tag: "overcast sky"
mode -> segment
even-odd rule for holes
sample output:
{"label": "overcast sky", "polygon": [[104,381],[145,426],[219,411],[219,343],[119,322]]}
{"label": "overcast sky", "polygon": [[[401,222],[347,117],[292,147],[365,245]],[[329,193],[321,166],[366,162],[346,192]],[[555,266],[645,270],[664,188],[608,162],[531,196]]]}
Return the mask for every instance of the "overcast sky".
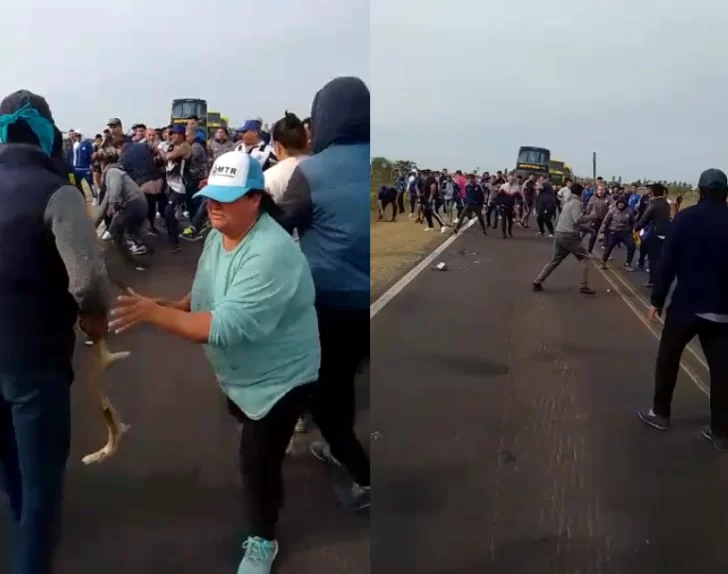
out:
{"label": "overcast sky", "polygon": [[598,153],[598,173],[603,176],[696,181],[701,170],[710,167],[728,168],[728,144],[725,137],[728,72],[724,57],[728,54],[728,3],[723,0],[580,0],[520,0],[516,2],[449,0],[445,2],[371,0],[372,154],[415,161],[423,167],[493,170],[514,166],[519,145],[533,145],[551,148],[552,156],[572,164],[577,174],[588,175],[591,171],[591,152]]}
{"label": "overcast sky", "polygon": [[339,75],[357,75],[369,83],[369,0],[280,0],[273,2],[254,0],[127,0],[120,2],[53,2],[49,0],[28,0],[3,5],[3,31],[0,35],[0,97],[24,87],[47,97],[60,130],[75,128],[92,135],[100,131],[111,116],[119,116],[128,128],[135,121],[157,126],[169,123],[172,98],[205,98],[210,110],[220,112],[236,124],[260,115],[267,123],[281,118],[287,109],[306,118],[315,92],[329,80]]}

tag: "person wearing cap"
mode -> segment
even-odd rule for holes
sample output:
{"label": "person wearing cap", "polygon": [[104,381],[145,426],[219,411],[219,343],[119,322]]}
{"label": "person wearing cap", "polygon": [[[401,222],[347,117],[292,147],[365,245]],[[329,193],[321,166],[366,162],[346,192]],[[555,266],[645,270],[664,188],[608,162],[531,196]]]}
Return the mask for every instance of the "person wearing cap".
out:
{"label": "person wearing cap", "polygon": [[0,216],[0,445],[1,490],[8,501],[9,527],[16,541],[8,549],[9,573],[49,574],[57,536],[71,432],[70,389],[74,376],[72,362],[75,344],[74,326],[80,316],[80,327],[96,343],[107,334],[107,278],[100,246],[82,194],[68,181],[61,136],[45,99],[24,89],[7,96],[0,104],[0,195],[4,199]]}
{"label": "person wearing cap", "polygon": [[671,423],[671,406],[682,355],[686,346],[694,337],[698,337],[707,362],[710,376],[710,425],[702,429],[702,436],[711,441],[717,450],[725,450],[728,445],[728,360],[725,353],[728,348],[728,266],[725,261],[728,250],[728,179],[722,170],[710,169],[701,174],[698,184],[700,199],[696,205],[682,210],[673,219],[665,238],[652,292],[648,318],[653,321],[662,316],[670,290],[675,282],[664,319],[664,325],[657,354],[652,408],[638,411],[640,420],[661,431],[669,430]]}
{"label": "person wearing cap", "polygon": [[244,125],[239,128],[241,135],[241,143],[234,148],[238,151],[243,151],[256,159],[261,165],[264,171],[276,164],[278,160],[271,146],[265,143],[260,137],[260,124],[255,120],[247,120]]}
{"label": "person wearing cap", "polygon": [[319,377],[310,406],[310,411],[325,440],[311,444],[311,453],[325,463],[341,464],[353,478],[353,483],[341,502],[351,510],[366,509],[370,504],[370,470],[369,457],[355,434],[355,381],[358,370],[369,356],[370,240],[369,188],[370,182],[370,93],[365,83],[359,78],[339,77],[326,84],[316,95],[312,104],[313,155],[299,162],[288,183],[288,195],[299,198],[297,213],[291,213],[291,227],[296,228],[300,237],[300,246],[311,268],[316,288],[316,306],[321,340],[322,360]]}
{"label": "person wearing cap", "polygon": [[195,190],[190,188],[189,181],[189,161],[192,154],[192,149],[186,138],[187,129],[185,125],[176,124],[169,127],[170,145],[165,155],[166,165],[167,202],[163,215],[172,252],[178,252],[180,248],[179,239],[180,233],[179,224],[176,213],[185,204],[187,193],[192,194]]}
{"label": "person wearing cap", "polygon": [[268,574],[278,551],[276,528],[283,495],[282,462],[296,423],[318,378],[321,352],[314,304],[315,290],[310,268],[304,255],[290,236],[274,219],[278,209],[266,191],[261,165],[248,155],[233,151],[223,154],[215,161],[206,186],[195,195],[206,199],[212,230],[207,237],[191,290],[187,296],[178,302],[166,302],[132,293],[119,297],[110,327],[120,332],[143,322],[203,346],[207,357],[228,403],[229,410],[242,425],[240,432],[240,469],[243,480],[244,507],[249,514],[250,536],[243,545],[245,552],[237,574]]}

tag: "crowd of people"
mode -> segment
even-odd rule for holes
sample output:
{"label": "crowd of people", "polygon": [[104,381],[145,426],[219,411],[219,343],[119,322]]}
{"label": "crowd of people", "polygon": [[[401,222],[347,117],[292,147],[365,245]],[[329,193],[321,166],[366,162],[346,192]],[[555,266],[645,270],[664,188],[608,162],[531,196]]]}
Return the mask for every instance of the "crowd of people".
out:
{"label": "crowd of people", "polygon": [[[578,197],[583,213],[579,227],[580,241],[589,236],[586,252],[591,257],[599,241],[602,265],[605,269],[616,247],[626,248],[626,260],[623,267],[626,271],[640,270],[650,274],[645,287],[652,287],[667,224],[682,205],[683,198],[679,195],[674,201],[667,199],[667,189],[661,182],[644,186],[633,184],[626,188],[615,182],[608,184],[600,177],[582,184],[566,178],[556,191],[548,177],[532,174],[525,178],[508,172],[464,174],[459,170],[452,174],[446,169],[435,172],[414,170],[406,176],[398,171],[394,176],[394,186],[381,186],[378,197],[379,221],[383,220],[387,209],[391,208],[391,221],[409,209],[409,217],[429,231],[438,223],[442,232],[458,233],[464,222],[472,217],[476,218],[484,236],[491,230],[500,230],[502,239],[512,238],[514,224],[528,230],[534,216],[539,235],[553,238],[560,225],[555,221],[573,196]],[[639,245],[637,266],[633,261]]]}
{"label": "crowd of people", "polygon": [[[277,554],[276,527],[283,499],[282,466],[290,439],[306,411],[325,439],[310,445],[311,453],[323,462],[340,466],[351,475],[350,488],[337,489],[341,503],[352,512],[367,509],[370,503],[370,458],[355,434],[355,378],[369,350],[369,167],[369,88],[358,78],[342,77],[330,81],[314,96],[309,124],[289,112],[271,127],[269,144],[258,120],[245,122],[238,141],[230,141],[220,129],[212,142],[204,142],[194,117],[185,125],[156,130],[137,124],[132,135],[125,134],[119,118],[110,119],[107,132],[90,145],[76,131],[66,143],[44,98],[23,89],[0,102],[0,195],[4,204],[0,230],[0,329],[0,488],[9,502],[10,574],[49,574],[57,538],[70,442],[70,401],[76,324],[95,345],[112,332],[119,333],[144,323],[202,346],[240,432],[240,468],[249,533],[237,574],[269,574]],[[198,237],[205,218],[210,229],[186,296],[176,302],[127,292],[111,301],[102,243],[88,209],[92,201],[99,207],[98,221],[130,261],[143,253],[146,233],[156,233],[161,219],[174,252],[186,231],[178,228],[179,211],[189,210],[191,237]],[[76,184],[83,182],[94,200],[81,194]]]}
{"label": "crowd of people", "polygon": [[[192,197],[203,186],[215,159],[227,151],[245,151],[260,162],[265,171],[278,163],[279,155],[282,159],[309,154],[311,143],[311,118],[300,121],[307,134],[305,145],[298,142],[287,150],[291,132],[291,122],[278,121],[273,125],[279,139],[272,139],[271,131],[261,118],[251,119],[234,131],[219,127],[209,140],[197,116],[191,116],[186,122],[155,128],[142,123],[133,124],[130,131],[125,131],[120,118],[111,118],[102,133],[95,135],[93,139],[85,138],[79,130],[70,129],[64,136],[64,158],[76,184],[90,194],[89,200],[98,207],[98,223],[101,238],[114,242],[127,261],[133,261],[138,271],[146,268],[135,256],[148,255],[152,250],[147,238],[165,232],[171,252],[181,250],[181,240],[199,241],[209,227],[204,201]],[[293,114],[286,113],[286,118],[296,118]]]}

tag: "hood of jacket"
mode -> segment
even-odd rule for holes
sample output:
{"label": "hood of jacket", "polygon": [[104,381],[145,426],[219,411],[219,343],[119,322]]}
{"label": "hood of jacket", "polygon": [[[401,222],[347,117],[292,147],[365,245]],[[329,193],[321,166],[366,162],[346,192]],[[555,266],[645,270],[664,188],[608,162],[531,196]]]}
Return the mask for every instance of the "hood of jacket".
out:
{"label": "hood of jacket", "polygon": [[335,144],[346,145],[369,143],[370,139],[370,93],[368,87],[361,79],[354,77],[338,77],[326,84],[314,97],[311,116],[312,150],[314,154],[318,153]]}

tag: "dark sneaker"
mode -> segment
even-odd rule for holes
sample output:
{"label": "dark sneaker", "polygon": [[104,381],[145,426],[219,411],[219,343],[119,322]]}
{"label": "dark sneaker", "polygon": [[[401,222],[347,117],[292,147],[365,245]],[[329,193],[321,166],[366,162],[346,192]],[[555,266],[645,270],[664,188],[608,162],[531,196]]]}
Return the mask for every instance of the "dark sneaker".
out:
{"label": "dark sneaker", "polygon": [[643,286],[644,288],[651,289],[654,287],[654,284],[650,282],[646,282],[648,283],[644,283]]}
{"label": "dark sneaker", "polygon": [[535,292],[539,292],[543,291],[543,288],[542,283],[538,282],[533,282],[532,285],[532,290]]}
{"label": "dark sneaker", "polygon": [[639,265],[638,263],[637,270],[637,271],[644,272],[645,270],[645,269],[644,265]]}
{"label": "dark sneaker", "polygon": [[604,262],[600,265],[600,269],[605,270],[609,269],[608,268],[607,264],[608,263]]}
{"label": "dark sneaker", "polygon": [[719,451],[724,451],[728,446],[728,440],[724,437],[719,436],[714,434],[710,427],[708,425],[702,429],[701,433],[702,437],[706,439],[711,441],[715,449]]}
{"label": "dark sneaker", "polygon": [[579,292],[580,294],[589,295],[595,295],[596,291],[587,286],[584,286],[580,287]]}
{"label": "dark sneaker", "polygon": [[347,488],[338,487],[336,490],[337,497],[342,507],[348,511],[353,512],[360,512],[369,508],[371,501],[371,490],[369,486],[361,486],[355,483]]}
{"label": "dark sneaker", "polygon": [[670,422],[669,418],[655,414],[653,410],[649,409],[650,410],[638,410],[638,416],[644,423],[652,427],[661,431],[666,431],[670,429]]}
{"label": "dark sneaker", "polygon": [[311,453],[320,461],[337,466],[341,466],[341,462],[332,455],[329,445],[324,441],[314,441],[309,448]]}
{"label": "dark sneaker", "polygon": [[181,251],[182,249],[181,245],[175,245],[170,248],[170,253],[176,253]]}
{"label": "dark sneaker", "polygon": [[628,263],[624,264],[623,269],[628,272],[632,272],[634,271],[634,267],[630,264],[626,264]]}

